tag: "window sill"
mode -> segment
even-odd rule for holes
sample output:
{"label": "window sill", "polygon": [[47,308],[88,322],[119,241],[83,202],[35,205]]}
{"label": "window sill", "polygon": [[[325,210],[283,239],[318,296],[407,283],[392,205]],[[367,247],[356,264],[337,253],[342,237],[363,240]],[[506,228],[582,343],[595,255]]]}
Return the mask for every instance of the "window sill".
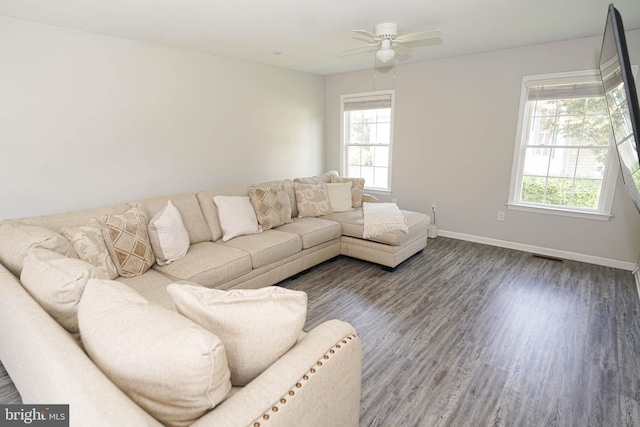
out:
{"label": "window sill", "polygon": [[380,189],[374,188],[370,188],[364,187],[364,192],[367,193],[375,195],[377,194],[380,195],[388,195],[386,196],[392,195],[393,191],[391,190]]}
{"label": "window sill", "polygon": [[545,214],[578,218],[595,220],[606,221],[610,220],[613,216],[613,215],[601,212],[594,212],[578,211],[567,209],[563,209],[555,207],[546,207],[530,205],[507,203],[508,209]]}

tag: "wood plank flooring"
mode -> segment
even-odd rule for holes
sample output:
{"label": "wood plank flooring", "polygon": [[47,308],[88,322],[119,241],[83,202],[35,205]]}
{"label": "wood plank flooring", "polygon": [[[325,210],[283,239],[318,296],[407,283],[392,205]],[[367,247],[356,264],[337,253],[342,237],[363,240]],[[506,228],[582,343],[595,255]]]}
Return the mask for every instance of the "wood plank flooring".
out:
{"label": "wood plank flooring", "polygon": [[[334,317],[353,324],[363,342],[363,373],[360,427],[395,426],[638,426],[640,420],[640,302],[631,272],[570,261],[561,262],[533,257],[527,253],[440,237],[430,241],[424,252],[409,259],[393,272],[386,272],[376,265],[344,257],[316,267],[296,279],[285,281],[279,285],[308,292],[309,307],[306,330]],[[0,403],[19,403],[19,398],[0,364]]]}
{"label": "wood plank flooring", "polygon": [[363,373],[361,426],[640,426],[640,302],[631,272],[570,261],[561,262],[538,258],[522,252],[439,237],[429,240],[428,248],[390,273],[374,265],[346,258],[319,266],[298,279],[282,283],[288,288],[306,291],[309,297],[308,329],[330,318],[340,318],[353,324],[363,342]]}

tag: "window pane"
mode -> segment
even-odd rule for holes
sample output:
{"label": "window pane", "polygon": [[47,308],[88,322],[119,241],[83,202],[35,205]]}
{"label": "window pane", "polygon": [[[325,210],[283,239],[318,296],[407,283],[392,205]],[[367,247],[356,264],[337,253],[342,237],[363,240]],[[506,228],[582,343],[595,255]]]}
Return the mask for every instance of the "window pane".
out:
{"label": "window pane", "polygon": [[388,146],[381,147],[374,147],[374,165],[377,167],[385,167],[385,168],[389,166],[389,150]]}
{"label": "window pane", "polygon": [[546,178],[542,177],[524,176],[523,181],[521,192],[521,200],[525,202],[534,203],[544,203],[545,192],[546,182]]}
{"label": "window pane", "polygon": [[603,179],[607,161],[608,149],[604,148],[602,149],[581,149],[579,152],[576,174],[575,174],[577,178],[586,178],[602,180]]}
{"label": "window pane", "polygon": [[361,165],[362,161],[361,160],[361,147],[354,146],[350,146],[349,149],[349,155],[348,162],[349,166],[357,166]]}
{"label": "window pane", "polygon": [[360,166],[349,166],[347,170],[347,176],[352,177],[360,177],[361,175],[360,170],[361,170]]}
{"label": "window pane", "polygon": [[528,143],[530,145],[549,145],[553,144],[555,129],[556,117],[545,117],[535,117],[533,120],[532,127]]}
{"label": "window pane", "polygon": [[555,117],[557,110],[557,105],[555,100],[540,100],[536,101],[532,101],[536,104],[535,105],[534,115],[539,116],[550,116]]}
{"label": "window pane", "polygon": [[583,126],[583,118],[581,114],[580,116],[560,116],[558,119],[558,126],[556,140],[556,145],[579,145],[581,141],[582,130]]}
{"label": "window pane", "polygon": [[365,183],[373,183],[374,181],[374,168],[372,167],[362,167],[360,171],[360,177],[365,179]]}
{"label": "window pane", "polygon": [[585,120],[583,129],[582,142],[583,145],[599,145],[605,147],[609,145],[610,141],[611,127],[608,115],[599,114],[597,115],[593,115],[585,116]]}
{"label": "window pane", "polygon": [[374,144],[389,144],[390,140],[391,128],[389,123],[379,123],[376,127],[376,134],[375,138],[370,141]]}
{"label": "window pane", "polygon": [[[365,132],[364,125],[360,124],[351,124],[350,129],[350,133],[349,144],[361,144],[367,142],[364,140],[365,136]],[[368,126],[366,130],[368,133]]]}
{"label": "window pane", "polygon": [[373,186],[378,188],[382,188],[386,187],[386,183],[388,182],[388,169],[386,168],[377,167],[375,168],[374,177],[374,182]]}
{"label": "window pane", "polygon": [[585,208],[598,208],[599,200],[602,188],[602,180],[576,179],[574,185],[574,191],[572,203],[573,206]]}
{"label": "window pane", "polygon": [[551,151],[549,148],[528,148],[525,155],[524,172],[525,175],[531,175],[546,176],[548,171],[549,162],[549,158]]}
{"label": "window pane", "polygon": [[566,149],[563,148],[559,149],[551,149],[549,168],[548,175],[554,177],[573,177],[575,172],[578,153],[578,149]]}
{"label": "window pane", "polygon": [[391,111],[390,107],[385,109],[381,109],[377,110],[378,115],[377,116],[377,121],[379,122],[390,123],[391,119]]}

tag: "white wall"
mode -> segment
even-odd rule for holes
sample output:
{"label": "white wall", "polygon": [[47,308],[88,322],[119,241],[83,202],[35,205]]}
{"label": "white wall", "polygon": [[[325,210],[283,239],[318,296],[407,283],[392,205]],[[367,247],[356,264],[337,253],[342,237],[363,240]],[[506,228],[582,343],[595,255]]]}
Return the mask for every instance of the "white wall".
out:
{"label": "white wall", "polygon": [[51,213],[128,201],[149,196],[207,189],[233,184],[244,184],[320,173],[324,166],[324,77],[145,43],[70,30],[0,16],[0,219]]}
{"label": "white wall", "polygon": [[[382,200],[396,198],[401,207],[429,213],[431,203],[437,203],[437,221],[440,229],[450,234],[481,241],[496,241],[508,246],[544,248],[567,255],[578,254],[598,263],[629,267],[637,262],[640,251],[640,216],[627,195],[619,178],[613,208],[613,218],[608,221],[580,219],[510,210],[506,209],[516,133],[522,76],[597,68],[601,36],[561,42],[396,66],[395,72],[379,73],[376,77],[375,89],[396,88],[396,102],[393,162],[393,194]],[[369,91],[374,87],[372,70],[328,76],[326,84],[327,167],[339,169],[340,164],[339,98],[341,94]],[[640,30],[626,34],[633,64],[640,64]],[[496,220],[498,211],[506,211],[506,219],[503,223]]]}

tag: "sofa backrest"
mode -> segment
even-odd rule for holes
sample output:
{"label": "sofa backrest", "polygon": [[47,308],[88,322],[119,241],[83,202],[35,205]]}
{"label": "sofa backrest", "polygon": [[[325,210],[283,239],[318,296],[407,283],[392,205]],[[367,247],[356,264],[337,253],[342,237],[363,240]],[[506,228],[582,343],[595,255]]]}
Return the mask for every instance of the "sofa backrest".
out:
{"label": "sofa backrest", "polygon": [[191,244],[193,244],[212,240],[212,236],[208,225],[195,193],[188,192],[178,194],[144,199],[130,202],[127,207],[132,207],[138,204],[142,204],[145,208],[151,220],[167,203],[169,199],[179,212],[185,227],[188,232]]}
{"label": "sofa backrest", "polygon": [[99,220],[105,214],[119,214],[127,210],[130,206],[126,204],[118,204],[114,205],[96,208],[66,212],[62,213],[43,216],[38,216],[15,219],[21,223],[32,225],[39,225],[60,233],[62,228],[69,228],[85,226],[91,218],[95,218]]}

